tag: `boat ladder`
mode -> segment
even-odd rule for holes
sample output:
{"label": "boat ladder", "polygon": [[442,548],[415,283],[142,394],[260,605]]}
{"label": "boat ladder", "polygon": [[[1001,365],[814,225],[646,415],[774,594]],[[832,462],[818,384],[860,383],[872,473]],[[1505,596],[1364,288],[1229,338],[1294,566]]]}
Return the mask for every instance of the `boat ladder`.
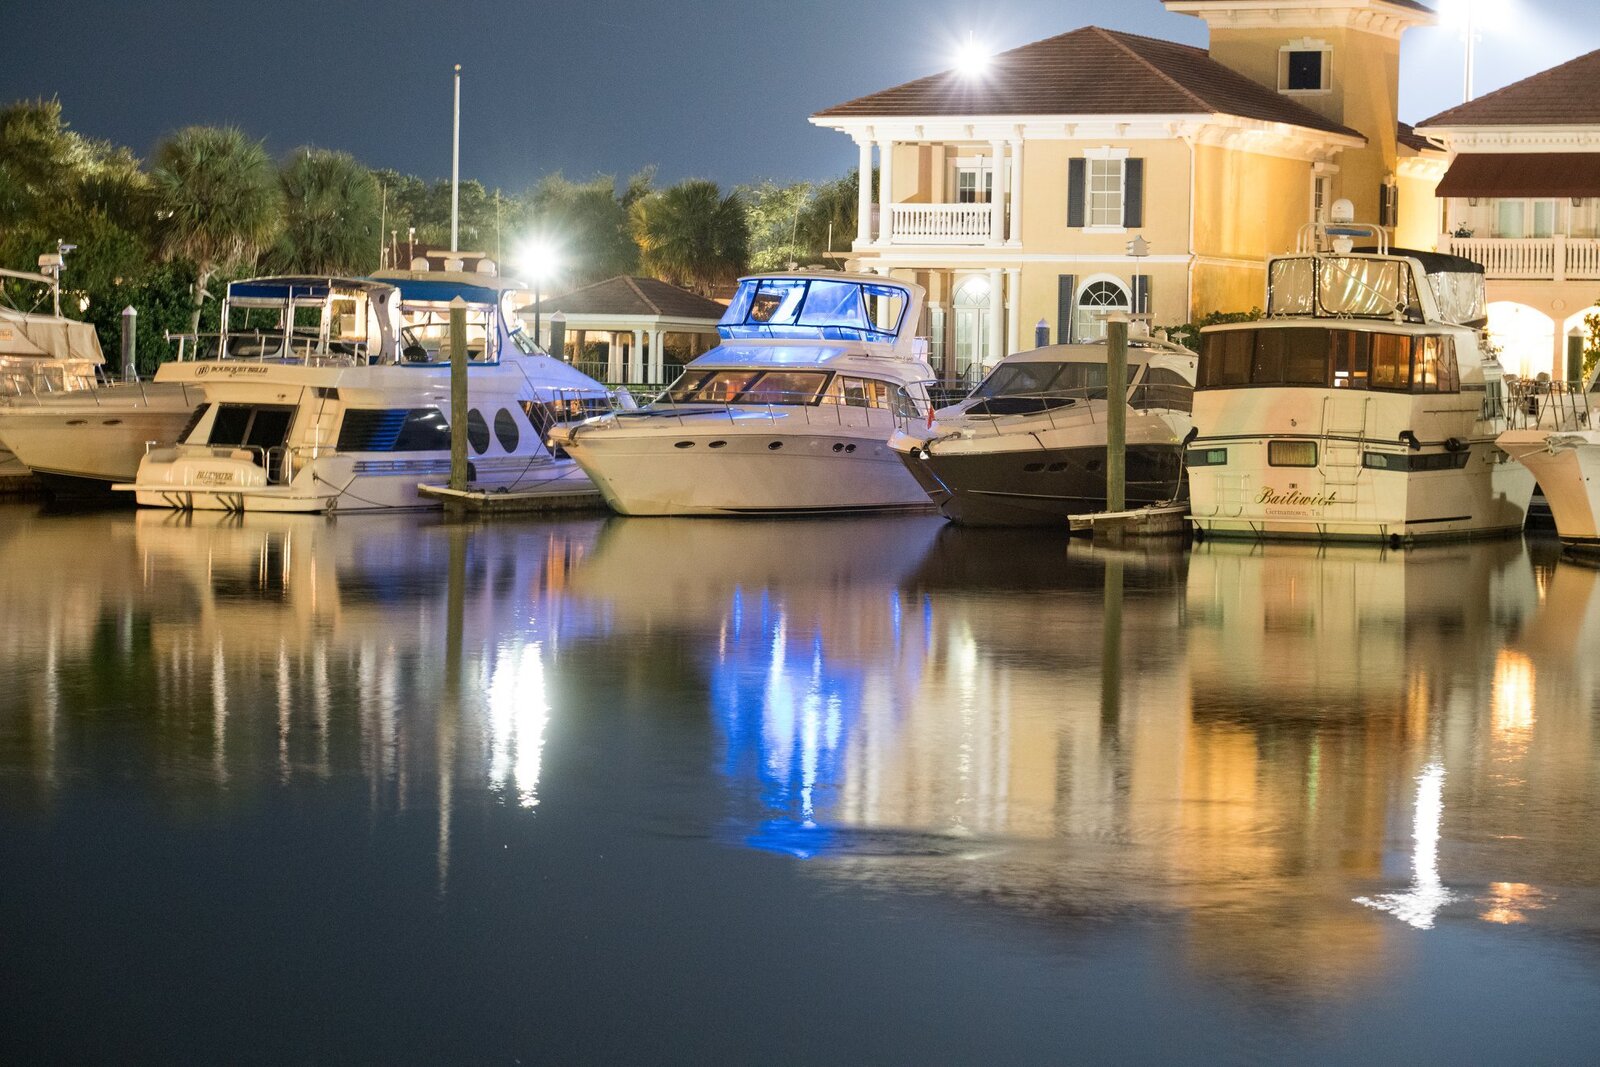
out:
{"label": "boat ladder", "polygon": [[1322,418],[1321,456],[1325,490],[1337,497],[1339,502],[1329,508],[1338,508],[1343,518],[1357,518],[1364,497],[1371,503],[1372,486],[1364,465],[1364,453],[1368,437],[1371,397],[1349,398],[1330,396],[1324,398]]}

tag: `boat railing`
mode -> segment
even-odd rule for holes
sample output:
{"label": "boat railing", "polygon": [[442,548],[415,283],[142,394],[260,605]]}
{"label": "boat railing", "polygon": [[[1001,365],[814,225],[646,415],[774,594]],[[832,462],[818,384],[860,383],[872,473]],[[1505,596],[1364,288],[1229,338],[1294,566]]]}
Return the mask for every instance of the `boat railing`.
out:
{"label": "boat railing", "polygon": [[[1108,393],[1106,386],[1091,386],[1074,389],[1008,393],[972,398],[973,402],[961,415],[977,433],[986,423],[990,433],[998,436],[1010,431],[1019,420],[1044,419],[1052,430],[1068,425],[1096,424],[1105,418]],[[1134,411],[1174,411],[1188,413],[1192,408],[1193,387],[1164,383],[1134,385],[1128,390],[1127,406]]]}
{"label": "boat railing", "polygon": [[818,394],[814,391],[792,392],[761,389],[759,399],[715,400],[677,400],[664,393],[645,408],[637,409],[640,415],[671,418],[682,424],[687,417],[724,416],[732,424],[753,419],[790,422],[798,421],[808,426],[868,428],[881,427],[887,432],[923,417],[925,409],[918,406],[918,402],[880,405],[869,396],[856,400]]}
{"label": "boat railing", "polygon": [[1587,383],[1580,381],[1521,379],[1508,379],[1505,384],[1505,415],[1509,428],[1523,430],[1543,430],[1563,432],[1589,428],[1594,425]]}
{"label": "boat railing", "polygon": [[[255,329],[201,334],[168,332],[164,335],[168,343],[177,343],[176,360],[180,362],[217,358],[233,362],[289,362],[310,366],[363,366],[372,362],[372,355],[367,341],[326,340],[318,336],[287,334],[281,331]],[[201,341],[207,342],[207,356],[201,356]]]}

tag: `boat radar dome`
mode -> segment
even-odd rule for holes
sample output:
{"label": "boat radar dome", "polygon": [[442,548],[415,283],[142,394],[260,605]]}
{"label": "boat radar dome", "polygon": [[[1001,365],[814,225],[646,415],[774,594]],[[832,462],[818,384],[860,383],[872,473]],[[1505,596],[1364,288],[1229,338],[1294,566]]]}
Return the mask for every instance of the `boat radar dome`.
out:
{"label": "boat radar dome", "polygon": [[1332,204],[1330,210],[1331,221],[1336,224],[1349,224],[1355,222],[1355,208],[1352,201],[1341,198]]}

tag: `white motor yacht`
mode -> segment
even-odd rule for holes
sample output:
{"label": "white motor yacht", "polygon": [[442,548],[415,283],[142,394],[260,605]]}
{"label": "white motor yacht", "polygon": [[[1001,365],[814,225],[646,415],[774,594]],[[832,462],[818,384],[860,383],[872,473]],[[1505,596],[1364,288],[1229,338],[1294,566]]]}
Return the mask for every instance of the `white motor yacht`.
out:
{"label": "white motor yacht", "polygon": [[[946,517],[966,525],[1063,525],[1070,517],[1105,509],[1108,388],[1106,345],[1102,343],[1050,346],[1006,356],[962,403],[936,411],[932,424],[916,423],[896,432],[889,443]],[[1196,367],[1196,355],[1184,347],[1143,334],[1133,337],[1128,353],[1126,484],[1129,505],[1135,507],[1178,499],[1183,491],[1183,459]]]}
{"label": "white motor yacht", "polygon": [[1548,503],[1561,541],[1572,548],[1588,552],[1600,551],[1600,419],[1595,412],[1600,400],[1600,366],[1583,382],[1522,383],[1513,392],[1509,407],[1514,426],[1498,438],[1498,445],[1532,473]]}
{"label": "white motor yacht", "polygon": [[[188,510],[319,512],[438,506],[417,487],[447,477],[450,469],[450,365],[445,343],[452,300],[467,302],[469,482],[475,490],[534,491],[589,487],[577,465],[549,451],[542,438],[552,425],[609,407],[604,387],[532,347],[509,309],[526,298],[521,284],[484,275],[417,271],[359,280],[259,279],[230,291],[221,346],[228,358],[168,364],[169,378],[200,388],[203,399],[176,445],[150,450],[129,485],[140,505]],[[277,317],[264,325],[251,321],[262,314]]]}
{"label": "white motor yacht", "polygon": [[935,376],[914,331],[923,311],[924,291],[914,284],[879,276],[817,271],[743,278],[718,328],[724,343],[689,364],[680,379],[652,403],[556,430],[550,439],[582,465],[613,509],[626,515],[783,514],[928,508],[928,497],[886,443],[897,426],[921,419],[929,402],[926,384]]}
{"label": "white motor yacht", "polygon": [[[1193,417],[1198,435],[1187,454],[1192,520],[1204,535],[1401,540],[1511,533],[1522,529],[1534,481],[1495,441],[1508,428],[1502,368],[1484,342],[1485,294],[1482,266],[1458,257],[1389,249],[1381,227],[1339,222],[1307,226],[1297,252],[1269,260],[1265,320],[1210,327],[1203,331]],[[1374,241],[1376,252],[1355,252],[1356,237]],[[1339,203],[1334,218],[1348,218],[1348,202]]]}
{"label": "white motor yacht", "polygon": [[[0,306],[0,421],[15,412],[29,410],[55,403],[76,403],[98,385],[105,361],[94,326],[61,316]],[[60,303],[56,278],[47,275],[0,269],[0,276],[40,285],[51,292],[53,305]],[[0,477],[26,476],[30,468],[9,448],[0,449]]]}

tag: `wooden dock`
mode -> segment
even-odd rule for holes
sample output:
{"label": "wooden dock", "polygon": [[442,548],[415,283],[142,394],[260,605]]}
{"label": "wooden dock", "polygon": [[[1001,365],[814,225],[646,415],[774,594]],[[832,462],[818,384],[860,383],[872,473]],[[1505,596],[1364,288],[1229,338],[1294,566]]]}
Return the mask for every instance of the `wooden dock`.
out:
{"label": "wooden dock", "polygon": [[1186,537],[1189,532],[1187,504],[1172,503],[1155,505],[1119,512],[1104,512],[1072,517],[1069,525],[1073,533],[1088,532],[1096,543],[1119,544],[1129,540],[1152,538]]}
{"label": "wooden dock", "polygon": [[598,490],[590,486],[583,487],[553,486],[531,491],[453,490],[446,486],[424,484],[417,488],[422,495],[439,500],[449,508],[486,515],[554,513],[598,513],[607,511],[607,507]]}

